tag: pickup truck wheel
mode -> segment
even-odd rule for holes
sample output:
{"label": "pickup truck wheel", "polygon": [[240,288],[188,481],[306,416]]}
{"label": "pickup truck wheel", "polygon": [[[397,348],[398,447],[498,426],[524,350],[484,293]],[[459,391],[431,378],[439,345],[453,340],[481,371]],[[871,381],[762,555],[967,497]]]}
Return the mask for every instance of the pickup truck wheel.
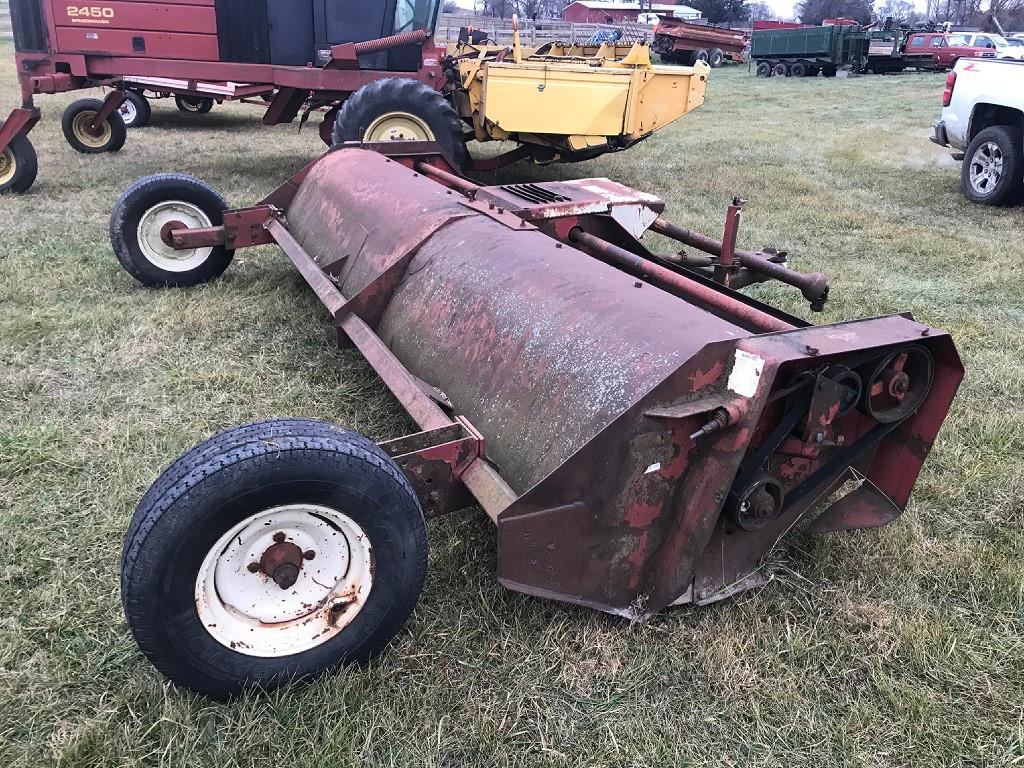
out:
{"label": "pickup truck wheel", "polygon": [[1022,138],[1020,129],[1008,126],[992,126],[979,132],[971,142],[962,163],[961,176],[961,188],[966,197],[975,202],[992,205],[1000,205],[1011,202],[1024,185],[1024,157],[1022,153]]}

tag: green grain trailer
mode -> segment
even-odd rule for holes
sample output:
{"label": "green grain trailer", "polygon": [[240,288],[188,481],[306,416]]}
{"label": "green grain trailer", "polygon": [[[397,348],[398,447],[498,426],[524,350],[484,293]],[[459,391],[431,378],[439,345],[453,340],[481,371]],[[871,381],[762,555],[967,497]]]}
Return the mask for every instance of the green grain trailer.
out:
{"label": "green grain trailer", "polygon": [[867,33],[858,25],[830,25],[826,26],[755,30],[752,35],[751,59],[756,62],[757,76],[768,77],[773,75],[798,77],[819,75],[834,76],[841,69],[863,70],[867,63],[869,39]]}

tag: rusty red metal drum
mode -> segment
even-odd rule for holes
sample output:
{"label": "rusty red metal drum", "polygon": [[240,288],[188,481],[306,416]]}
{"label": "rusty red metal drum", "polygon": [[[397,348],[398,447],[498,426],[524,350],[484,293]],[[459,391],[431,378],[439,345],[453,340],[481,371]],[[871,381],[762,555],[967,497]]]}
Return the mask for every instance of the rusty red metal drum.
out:
{"label": "rusty red metal drum", "polygon": [[[865,475],[872,481],[846,497],[826,529],[885,524],[904,507],[913,478],[955,391],[962,371],[949,338],[901,315],[816,328],[654,258],[635,237],[645,224],[722,255],[723,244],[660,219],[661,202],[604,180],[484,188],[418,162],[403,162],[357,148],[327,154],[310,168],[286,211],[288,231],[345,298],[334,318],[357,315],[447,416],[460,416],[480,432],[486,447],[475,466],[492,468],[513,492],[497,510],[499,579],[512,589],[640,617],[680,601],[708,602],[757,583],[758,559],[820,498],[852,477]],[[937,374],[918,379],[912,408],[897,408],[892,399],[911,387],[902,374],[873,371],[911,346],[924,352]],[[861,377],[890,383],[883,406],[896,420],[874,418],[871,403],[859,411],[848,404]],[[828,290],[823,276],[792,275],[787,281],[823,302]],[[737,262],[762,256],[737,249]]]}
{"label": "rusty red metal drum", "polygon": [[[603,179],[482,186],[454,175],[432,144],[394,142],[385,147],[341,147],[313,162],[256,206],[225,212],[222,226],[171,231],[174,248],[277,242],[330,312],[342,343],[356,346],[422,430],[379,446],[407,476],[427,518],[478,503],[497,524],[499,580],[511,589],[635,618],[647,617],[675,603],[709,603],[763,582],[760,563],[778,540],[802,520],[819,533],[885,525],[901,514],[964,373],[950,336],[902,314],[817,326],[732,290],[753,272],[793,285],[817,309],[827,300],[828,282],[822,274],[801,275],[779,265],[783,252],[738,249],[739,197],[729,208],[721,242],[670,223],[658,198]],[[709,254],[692,269],[649,250],[643,236],[651,229]],[[287,581],[304,567],[294,551],[277,553],[267,568]],[[840,495],[823,512],[817,504],[842,487]]]}

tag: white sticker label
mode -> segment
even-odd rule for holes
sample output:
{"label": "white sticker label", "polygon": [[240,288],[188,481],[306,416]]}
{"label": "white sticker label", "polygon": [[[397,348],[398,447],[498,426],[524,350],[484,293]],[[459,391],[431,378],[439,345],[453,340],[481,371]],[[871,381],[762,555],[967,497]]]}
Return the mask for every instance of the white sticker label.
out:
{"label": "white sticker label", "polygon": [[758,356],[742,350],[736,350],[734,366],[727,383],[728,389],[744,397],[751,397],[755,394],[764,365],[764,359]]}
{"label": "white sticker label", "polygon": [[657,462],[650,465],[646,469],[644,474],[649,474],[657,471],[661,469],[661,463]]}

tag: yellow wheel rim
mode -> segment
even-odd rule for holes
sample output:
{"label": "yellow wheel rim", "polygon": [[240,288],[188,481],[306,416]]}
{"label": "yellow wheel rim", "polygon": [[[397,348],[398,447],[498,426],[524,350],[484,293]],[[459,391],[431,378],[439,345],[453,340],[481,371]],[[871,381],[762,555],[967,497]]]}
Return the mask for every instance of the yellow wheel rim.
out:
{"label": "yellow wheel rim", "polygon": [[110,139],[112,130],[108,122],[104,122],[99,131],[95,133],[90,131],[89,126],[96,114],[94,110],[84,110],[76,115],[72,123],[73,134],[80,143],[90,148],[98,149],[104,147]]}
{"label": "yellow wheel rim", "polygon": [[368,127],[363,136],[363,141],[391,141],[395,140],[416,141],[435,141],[434,135],[425,122],[416,116],[405,112],[390,112],[378,118]]}
{"label": "yellow wheel rim", "polygon": [[12,149],[8,146],[0,155],[0,185],[4,185],[10,183],[15,177],[17,170],[17,162]]}

